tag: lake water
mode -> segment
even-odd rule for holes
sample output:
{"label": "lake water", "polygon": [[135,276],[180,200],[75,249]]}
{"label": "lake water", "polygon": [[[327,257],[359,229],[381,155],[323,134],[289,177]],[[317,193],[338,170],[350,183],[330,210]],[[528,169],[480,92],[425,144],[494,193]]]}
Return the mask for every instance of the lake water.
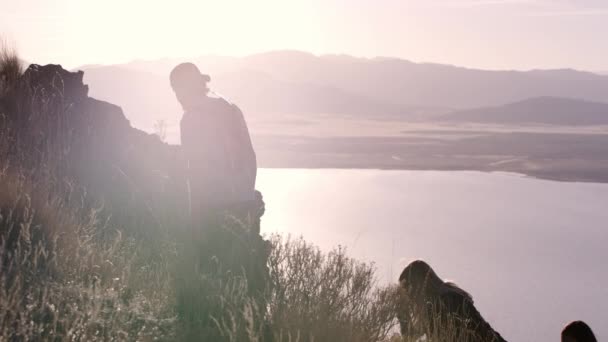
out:
{"label": "lake water", "polygon": [[402,269],[409,261],[419,258],[428,261],[440,276],[454,281],[473,295],[477,308],[508,341],[559,341],[562,327],[571,320],[582,319],[591,325],[599,340],[608,340],[608,184],[568,183],[540,180],[512,174],[471,172],[353,170],[262,169],[259,173],[257,187],[263,192],[267,208],[262,225],[262,232],[267,234],[276,232],[301,236],[326,251],[338,245],[346,246],[350,255],[362,260],[375,262],[381,280],[396,282]]}

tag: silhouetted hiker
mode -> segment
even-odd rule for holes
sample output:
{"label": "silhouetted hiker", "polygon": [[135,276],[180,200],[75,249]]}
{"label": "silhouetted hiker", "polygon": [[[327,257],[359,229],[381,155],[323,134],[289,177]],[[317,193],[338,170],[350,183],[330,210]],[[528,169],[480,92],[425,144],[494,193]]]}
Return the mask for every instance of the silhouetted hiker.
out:
{"label": "silhouetted hiker", "polygon": [[260,193],[254,190],[257,169],[255,153],[252,146],[248,130],[242,113],[238,107],[221,98],[209,96],[207,84],[210,80],[209,76],[201,73],[193,63],[184,63],[175,67],[170,74],[171,85],[184,110],[184,114],[181,120],[181,141],[183,150],[188,163],[188,178],[190,190],[191,217],[208,218],[224,211],[240,220],[247,220],[250,226],[259,231],[259,218],[263,212],[263,203]]}
{"label": "silhouetted hiker", "polygon": [[596,338],[590,327],[582,321],[574,321],[569,324],[562,330],[561,337],[561,342],[597,342]]}
{"label": "silhouetted hiker", "polygon": [[426,262],[419,260],[412,262],[404,269],[399,278],[400,285],[405,291],[398,313],[402,335],[416,340],[426,334],[428,339],[446,341],[457,341],[500,342],[505,341],[499,333],[495,331],[483,318],[474,305],[471,295],[451,282],[443,282]]}

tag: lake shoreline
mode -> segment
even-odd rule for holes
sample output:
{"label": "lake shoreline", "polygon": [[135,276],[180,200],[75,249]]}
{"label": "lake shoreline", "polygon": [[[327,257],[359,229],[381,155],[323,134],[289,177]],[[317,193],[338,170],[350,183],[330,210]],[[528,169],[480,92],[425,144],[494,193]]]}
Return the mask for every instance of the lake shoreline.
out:
{"label": "lake shoreline", "polygon": [[451,140],[425,137],[314,137],[276,135],[256,136],[254,140],[259,166],[268,168],[355,169],[406,170],[468,171],[517,173],[536,178],[564,182],[608,183],[608,134],[560,134],[538,133],[496,133],[470,138],[461,137],[455,140],[454,133]]}
{"label": "lake shoreline", "polygon": [[453,168],[429,168],[421,167],[417,168],[411,167],[408,168],[392,166],[388,167],[363,165],[357,166],[350,166],[346,167],[342,166],[298,166],[264,165],[259,165],[258,168],[269,169],[294,169],[317,170],[367,170],[390,171],[420,171],[459,172],[479,172],[493,174],[504,174],[542,180],[569,183],[605,184],[608,184],[608,175],[604,178],[588,178],[568,176],[551,175],[547,175],[540,172],[536,173],[532,172],[524,172],[509,170],[489,170],[485,169]]}

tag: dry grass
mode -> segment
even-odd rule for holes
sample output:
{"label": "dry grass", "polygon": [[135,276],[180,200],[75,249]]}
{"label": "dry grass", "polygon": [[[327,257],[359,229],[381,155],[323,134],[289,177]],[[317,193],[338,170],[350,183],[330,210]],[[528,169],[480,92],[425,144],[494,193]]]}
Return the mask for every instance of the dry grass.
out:
{"label": "dry grass", "polygon": [[184,264],[195,265],[198,261],[182,249],[162,263],[142,263],[137,261],[138,244],[116,232],[112,240],[104,242],[96,236],[108,228],[95,220],[96,214],[71,203],[67,204],[57,200],[39,200],[48,196],[28,183],[26,177],[12,177],[4,173],[0,178],[0,207],[2,211],[0,218],[0,259],[3,269],[0,281],[0,340],[129,340],[146,337],[154,340],[273,341],[377,341],[385,338],[395,323],[393,289],[375,289],[373,267],[352,260],[340,249],[324,254],[302,240],[284,241],[275,236],[270,260],[272,285],[261,295],[251,294],[246,277],[236,272],[224,272],[220,263],[213,269],[198,265],[194,270],[182,268]]}
{"label": "dry grass", "polygon": [[3,173],[0,177],[0,261],[2,265],[2,275],[0,279],[0,340],[77,340],[124,340],[136,336],[171,336],[173,319],[166,293],[156,292],[164,286],[147,278],[133,261],[135,251],[129,248],[135,244],[116,231],[111,241],[100,242],[95,236],[105,227],[96,221],[96,212],[50,196],[22,175],[14,176]]}
{"label": "dry grass", "polygon": [[23,71],[23,64],[14,48],[3,39],[0,38],[0,96],[5,95],[13,86]]}
{"label": "dry grass", "polygon": [[396,288],[378,286],[373,265],[360,262],[348,257],[344,248],[338,248],[324,254],[316,247],[300,239],[292,240],[274,236],[271,240],[273,248],[269,260],[272,291],[268,299],[268,309],[275,341],[289,341],[297,337],[299,341],[377,341],[386,339],[396,323],[395,316],[398,301]]}

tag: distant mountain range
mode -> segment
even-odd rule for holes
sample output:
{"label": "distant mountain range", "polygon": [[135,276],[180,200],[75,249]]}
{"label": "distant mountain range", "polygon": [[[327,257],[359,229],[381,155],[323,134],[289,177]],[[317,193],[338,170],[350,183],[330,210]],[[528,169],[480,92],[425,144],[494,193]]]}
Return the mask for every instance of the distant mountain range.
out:
{"label": "distant mountain range", "polygon": [[[259,116],[272,116],[278,114],[302,114],[313,113],[365,117],[378,117],[382,115],[400,116],[404,113],[415,113],[418,109],[412,106],[400,106],[388,103],[360,94],[351,93],[342,89],[318,83],[294,82],[278,79],[269,74],[249,69],[236,70],[212,74],[211,89],[239,105],[248,115]],[[155,120],[162,119],[173,120],[181,115],[182,111],[169,85],[168,76],[170,69],[166,68],[166,73],[147,71],[129,64],[117,66],[94,66],[82,68],[85,72],[85,82],[90,85],[90,95],[94,97],[120,105],[124,110],[129,119],[139,126],[150,127]]]}
{"label": "distant mountain range", "polygon": [[487,123],[506,124],[513,124],[532,123],[575,126],[582,125],[608,125],[608,104],[588,101],[564,98],[542,97],[538,97],[500,106],[457,111],[441,116],[440,119],[444,121],[453,121]]}
{"label": "distant mountain range", "polygon": [[[297,51],[276,51],[239,58],[215,56],[207,56],[191,59],[202,71],[211,75],[211,88],[231,99],[249,113],[272,115],[278,113],[318,113],[346,115],[370,118],[397,117],[404,119],[426,117],[479,107],[494,107],[513,102],[513,106],[500,107],[504,109],[518,109],[521,114],[514,116],[512,123],[523,118],[522,106],[531,105],[540,110],[553,110],[557,107],[547,103],[561,97],[583,100],[577,103],[566,100],[570,108],[569,124],[580,124],[573,116],[577,111],[576,105],[590,107],[589,102],[608,102],[608,76],[575,70],[485,71],[438,64],[418,63],[392,58],[359,58],[343,55],[329,55],[319,56]],[[91,95],[121,105],[132,121],[149,124],[157,118],[178,118],[181,111],[168,85],[168,75],[172,67],[184,60],[172,59],[153,61],[136,61],[116,66],[83,66],[86,82],[90,85]],[[536,114],[538,118],[550,118],[554,123],[564,115]],[[531,98],[541,98],[531,102],[523,101]],[[467,114],[470,119],[476,115]]]}

